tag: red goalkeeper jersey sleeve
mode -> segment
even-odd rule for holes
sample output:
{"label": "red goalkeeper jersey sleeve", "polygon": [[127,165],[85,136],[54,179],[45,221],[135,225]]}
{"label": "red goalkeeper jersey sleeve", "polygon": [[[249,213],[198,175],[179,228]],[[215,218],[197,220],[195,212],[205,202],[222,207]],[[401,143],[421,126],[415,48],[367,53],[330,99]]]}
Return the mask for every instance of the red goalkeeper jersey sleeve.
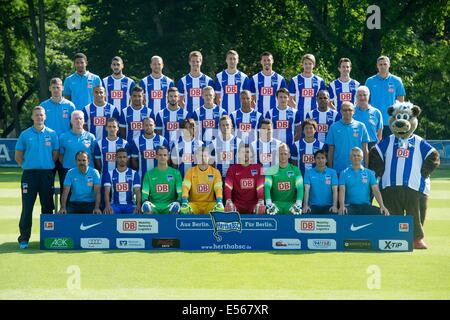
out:
{"label": "red goalkeeper jersey sleeve", "polygon": [[264,177],[261,173],[261,164],[253,164],[246,167],[239,164],[234,164],[228,169],[225,181],[225,198],[226,200],[231,198],[234,203],[255,203],[259,200],[264,200]]}

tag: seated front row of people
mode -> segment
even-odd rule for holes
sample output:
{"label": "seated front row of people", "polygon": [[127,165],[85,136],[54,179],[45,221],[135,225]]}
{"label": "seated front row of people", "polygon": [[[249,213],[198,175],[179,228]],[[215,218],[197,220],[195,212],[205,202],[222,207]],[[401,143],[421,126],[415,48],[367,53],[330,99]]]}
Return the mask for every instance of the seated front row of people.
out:
{"label": "seated front row of people", "polygon": [[[232,164],[228,170],[223,184],[221,173],[210,164],[209,147],[200,147],[196,153],[198,165],[188,169],[183,180],[179,171],[169,166],[169,150],[163,145],[156,150],[157,167],[145,173],[141,189],[141,177],[136,171],[127,167],[129,156],[125,148],[118,149],[116,153],[117,168],[104,174],[102,181],[97,170],[89,166],[88,154],[83,151],[76,154],[77,167],[69,170],[64,183],[60,213],[100,213],[100,185],[104,186],[105,213],[154,213],[158,214],[173,213],[185,213],[206,214],[212,211],[237,211],[243,214],[255,213],[282,214],[389,214],[383,203],[374,172],[362,166],[362,150],[356,147],[351,150],[350,158],[352,165],[340,173],[339,181],[336,171],[326,166],[326,152],[320,149],[314,153],[315,167],[306,171],[304,180],[297,166],[289,163],[290,151],[288,146],[283,143],[278,148],[279,161],[263,171],[260,164],[254,164],[254,151],[248,144],[240,144],[238,150],[239,164]],[[372,206],[372,193],[381,208]]]}

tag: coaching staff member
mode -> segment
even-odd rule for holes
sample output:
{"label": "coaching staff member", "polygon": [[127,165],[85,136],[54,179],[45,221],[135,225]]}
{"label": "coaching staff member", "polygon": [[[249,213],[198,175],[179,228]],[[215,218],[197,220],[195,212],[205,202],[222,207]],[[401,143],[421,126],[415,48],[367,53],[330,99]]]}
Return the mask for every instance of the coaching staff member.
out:
{"label": "coaching staff member", "polygon": [[24,249],[28,247],[29,239],[31,235],[33,207],[38,193],[41,204],[41,213],[52,213],[54,208],[53,199],[54,188],[53,186],[54,180],[53,171],[58,155],[59,146],[58,137],[55,131],[45,126],[46,115],[45,110],[42,106],[36,106],[32,112],[33,126],[23,131],[20,135],[17,142],[15,150],[15,161],[22,167],[23,171],[21,182],[22,200],[22,211],[19,225],[20,231],[20,235],[18,239],[20,248]]}
{"label": "coaching staff member", "polygon": [[[64,186],[63,193],[61,197],[61,208],[58,213],[65,214],[67,213],[72,214],[101,214],[100,205],[101,195],[100,190],[101,186],[100,173],[94,168],[89,166],[89,156],[87,152],[82,150],[77,152],[75,156],[77,167],[73,168],[68,171],[64,181]],[[69,203],[68,201],[69,191],[71,193]]]}

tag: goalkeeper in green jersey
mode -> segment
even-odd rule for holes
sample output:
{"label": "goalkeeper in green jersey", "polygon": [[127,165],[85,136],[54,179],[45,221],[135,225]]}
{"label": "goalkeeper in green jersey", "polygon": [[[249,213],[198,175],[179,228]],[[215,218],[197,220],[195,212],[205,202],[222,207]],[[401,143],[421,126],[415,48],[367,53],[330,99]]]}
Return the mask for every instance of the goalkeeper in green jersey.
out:
{"label": "goalkeeper in green jersey", "polygon": [[161,146],[157,149],[156,158],[158,163],[156,167],[146,173],[144,177],[142,189],[142,212],[149,214],[155,213],[155,214],[178,213],[179,214],[182,188],[182,178],[180,172],[173,168],[168,166],[169,152],[165,146]]}
{"label": "goalkeeper in green jersey", "polygon": [[265,180],[264,189],[266,204],[266,210],[268,214],[301,214],[303,195],[303,180],[300,171],[297,166],[292,165],[288,161],[290,157],[290,148],[284,143],[282,143],[279,148],[279,162],[277,170],[275,170],[273,175],[266,175]]}

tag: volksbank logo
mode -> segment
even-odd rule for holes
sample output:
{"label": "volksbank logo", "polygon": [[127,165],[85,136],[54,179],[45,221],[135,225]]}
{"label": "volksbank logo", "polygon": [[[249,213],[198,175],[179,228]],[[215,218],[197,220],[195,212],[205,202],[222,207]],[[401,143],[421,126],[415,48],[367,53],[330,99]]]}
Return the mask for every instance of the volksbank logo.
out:
{"label": "volksbank logo", "polygon": [[46,238],[44,241],[44,245],[46,249],[73,249],[74,247],[74,242],[72,238]]}

